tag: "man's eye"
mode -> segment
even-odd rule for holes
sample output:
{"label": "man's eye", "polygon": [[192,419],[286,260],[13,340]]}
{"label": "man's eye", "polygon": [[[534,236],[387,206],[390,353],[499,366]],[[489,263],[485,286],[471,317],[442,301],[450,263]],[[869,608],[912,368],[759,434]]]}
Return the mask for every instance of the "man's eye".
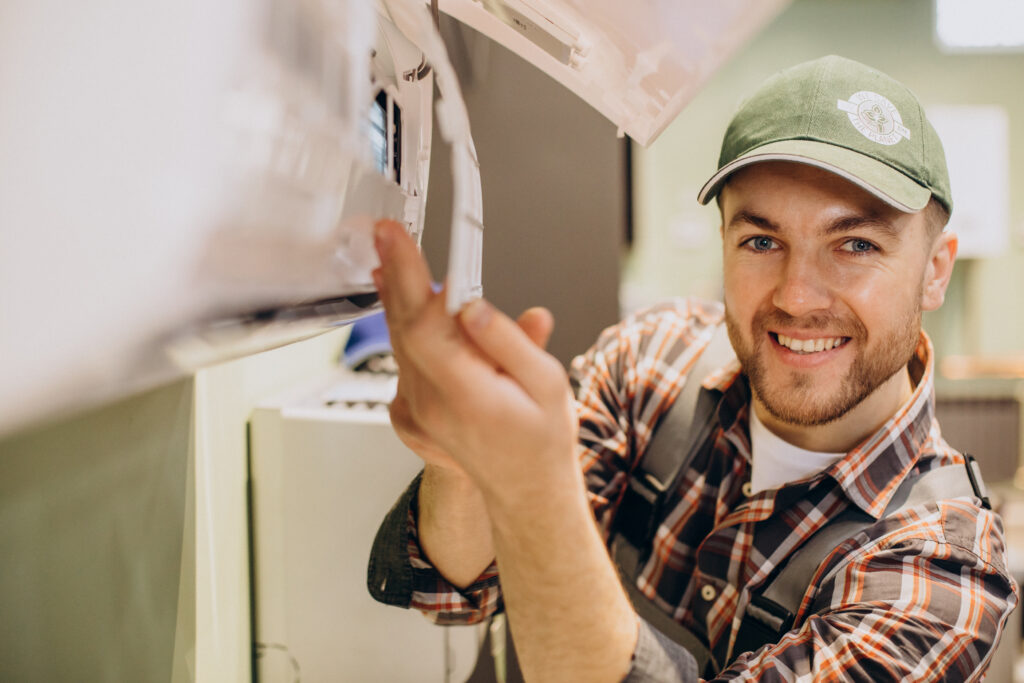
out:
{"label": "man's eye", "polygon": [[771,250],[776,247],[776,243],[772,238],[765,236],[756,236],[758,237],[753,237],[746,241],[746,244],[755,251],[760,252],[766,252]]}
{"label": "man's eye", "polygon": [[860,239],[851,239],[843,244],[842,249],[849,252],[856,253],[868,253],[877,249],[874,244],[866,240]]}

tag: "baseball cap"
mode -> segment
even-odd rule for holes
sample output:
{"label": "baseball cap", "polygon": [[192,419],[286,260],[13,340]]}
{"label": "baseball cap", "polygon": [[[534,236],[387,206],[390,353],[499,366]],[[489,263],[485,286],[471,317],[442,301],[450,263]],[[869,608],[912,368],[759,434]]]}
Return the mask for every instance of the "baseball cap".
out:
{"label": "baseball cap", "polygon": [[718,170],[701,189],[697,200],[705,205],[717,195],[732,173],[746,166],[765,161],[789,161],[812,165],[834,173],[859,186],[899,210],[910,213],[922,210],[933,195],[948,211],[952,211],[952,200],[945,157],[941,142],[914,94],[898,81],[859,62],[832,55],[794,66],[771,77],[742,105],[729,124],[722,143]]}

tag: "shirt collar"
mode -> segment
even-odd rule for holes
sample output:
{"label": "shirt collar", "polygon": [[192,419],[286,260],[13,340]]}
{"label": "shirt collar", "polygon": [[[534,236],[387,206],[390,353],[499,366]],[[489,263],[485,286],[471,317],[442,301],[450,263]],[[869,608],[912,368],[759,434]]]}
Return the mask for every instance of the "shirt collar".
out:
{"label": "shirt collar", "polygon": [[[832,477],[853,504],[876,519],[881,517],[894,493],[915,464],[932,427],[934,411],[934,353],[930,338],[921,330],[917,347],[909,363],[911,376],[916,385],[910,397],[883,426],[817,477]],[[727,432],[744,412],[742,408],[749,402],[750,392],[738,360],[734,357],[702,379],[702,387],[724,393],[719,407],[720,424]]]}
{"label": "shirt collar", "polygon": [[702,380],[702,386],[707,389],[724,393],[734,384],[736,379],[740,376],[741,372],[740,362],[733,353],[730,359],[723,365],[713,370],[706,376]]}
{"label": "shirt collar", "polygon": [[885,424],[825,472],[836,481],[853,503],[876,519],[881,517],[896,490],[917,462],[931,429],[934,415],[934,352],[929,337],[922,331],[914,354],[910,362],[911,379],[916,379],[916,386],[910,397]]}

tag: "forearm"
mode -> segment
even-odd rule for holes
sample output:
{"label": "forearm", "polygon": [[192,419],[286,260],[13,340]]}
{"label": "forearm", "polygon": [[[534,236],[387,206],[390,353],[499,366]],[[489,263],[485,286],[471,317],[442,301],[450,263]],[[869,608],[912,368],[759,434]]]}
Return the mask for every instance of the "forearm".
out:
{"label": "forearm", "polygon": [[549,489],[512,504],[488,501],[507,612],[522,669],[528,681],[621,681],[628,672],[637,637],[637,620],[598,532],[579,476],[552,495]]}
{"label": "forearm", "polygon": [[420,546],[433,566],[453,585],[459,588],[466,588],[487,568],[495,556],[489,519],[480,491],[465,475],[453,470],[428,464],[425,469],[418,497],[418,534]]}

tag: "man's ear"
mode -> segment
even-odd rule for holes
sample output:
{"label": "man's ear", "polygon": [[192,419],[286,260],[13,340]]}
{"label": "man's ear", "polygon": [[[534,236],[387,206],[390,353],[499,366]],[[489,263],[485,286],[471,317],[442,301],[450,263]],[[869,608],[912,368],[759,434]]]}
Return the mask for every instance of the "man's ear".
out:
{"label": "man's ear", "polygon": [[942,305],[945,293],[951,277],[958,247],[958,239],[954,232],[944,231],[937,236],[930,252],[929,260],[926,266],[922,290],[922,309],[926,311],[934,311]]}

